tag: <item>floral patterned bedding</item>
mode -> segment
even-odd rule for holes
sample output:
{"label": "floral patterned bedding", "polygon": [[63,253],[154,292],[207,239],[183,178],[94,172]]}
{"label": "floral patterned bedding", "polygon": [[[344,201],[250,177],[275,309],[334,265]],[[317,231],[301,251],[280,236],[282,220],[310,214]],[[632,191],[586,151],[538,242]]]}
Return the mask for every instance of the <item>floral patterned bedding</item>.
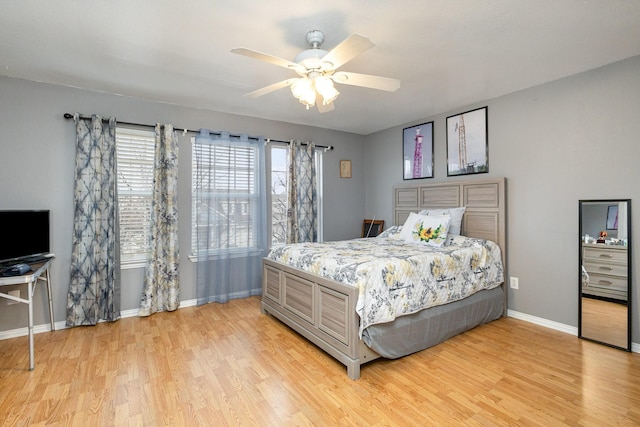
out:
{"label": "floral patterned bedding", "polygon": [[445,245],[441,247],[424,246],[405,242],[393,236],[367,238],[333,242],[292,244],[274,248],[267,258],[360,289],[356,310],[361,319],[359,334],[370,325],[392,321],[399,316],[411,314],[426,308],[459,300],[469,296],[478,291],[499,286],[503,281],[503,270],[500,248],[495,242],[461,236],[449,236]]}

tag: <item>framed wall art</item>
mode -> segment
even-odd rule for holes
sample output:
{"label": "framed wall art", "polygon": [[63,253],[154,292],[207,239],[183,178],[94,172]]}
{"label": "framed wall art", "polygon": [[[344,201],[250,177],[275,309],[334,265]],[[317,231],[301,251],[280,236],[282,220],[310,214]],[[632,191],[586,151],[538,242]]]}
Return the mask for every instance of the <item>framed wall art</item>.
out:
{"label": "framed wall art", "polygon": [[447,117],[446,121],[447,129],[447,176],[453,176],[470,174],[485,173],[489,172],[488,159],[488,124],[487,107],[483,107],[471,111]]}
{"label": "framed wall art", "polygon": [[607,230],[617,230],[618,228],[618,205],[610,205],[607,210],[607,214],[606,227]]}
{"label": "framed wall art", "polygon": [[352,176],[352,171],[351,160],[340,160],[340,177],[343,178],[351,178]]}
{"label": "framed wall art", "polygon": [[412,179],[433,178],[433,146],[434,122],[429,122],[403,129],[403,179],[407,180]]}

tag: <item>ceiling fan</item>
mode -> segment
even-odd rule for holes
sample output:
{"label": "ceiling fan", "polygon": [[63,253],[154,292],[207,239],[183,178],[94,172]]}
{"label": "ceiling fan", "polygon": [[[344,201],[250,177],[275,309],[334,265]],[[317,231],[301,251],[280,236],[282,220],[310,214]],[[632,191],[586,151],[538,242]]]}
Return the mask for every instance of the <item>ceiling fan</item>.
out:
{"label": "ceiling fan", "polygon": [[245,48],[233,48],[231,52],[264,61],[295,71],[300,77],[287,79],[246,94],[247,97],[255,98],[285,87],[290,86],[293,95],[308,109],[316,104],[320,112],[326,112],[334,109],[333,102],[339,94],[333,83],[358,86],[392,92],[400,88],[400,81],[396,79],[336,70],[341,66],[375,45],[367,37],[355,34],[349,36],[329,52],[320,48],[324,40],[323,31],[313,30],[306,33],[306,40],[310,47],[300,53],[291,61]]}

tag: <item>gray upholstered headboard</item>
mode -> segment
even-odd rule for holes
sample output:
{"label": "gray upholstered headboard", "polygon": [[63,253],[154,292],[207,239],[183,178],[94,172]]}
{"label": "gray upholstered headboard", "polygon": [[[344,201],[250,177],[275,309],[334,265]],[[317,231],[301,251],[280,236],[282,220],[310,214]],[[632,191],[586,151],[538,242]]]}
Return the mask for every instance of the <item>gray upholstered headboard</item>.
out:
{"label": "gray upholstered headboard", "polygon": [[505,273],[507,272],[506,255],[506,178],[471,180],[453,182],[426,183],[422,181],[416,183],[394,186],[393,191],[394,202],[393,207],[394,223],[399,226],[404,223],[410,212],[417,212],[423,209],[429,209],[459,207],[466,206],[462,224],[462,234],[471,237],[480,238],[496,242],[501,248]]}

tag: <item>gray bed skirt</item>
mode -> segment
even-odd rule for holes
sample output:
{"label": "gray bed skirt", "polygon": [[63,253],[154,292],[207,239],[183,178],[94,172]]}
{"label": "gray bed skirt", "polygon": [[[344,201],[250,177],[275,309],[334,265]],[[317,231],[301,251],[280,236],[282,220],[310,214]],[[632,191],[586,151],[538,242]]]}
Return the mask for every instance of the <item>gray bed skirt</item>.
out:
{"label": "gray bed skirt", "polygon": [[398,358],[431,347],[472,328],[502,317],[504,306],[504,295],[502,286],[493,289],[480,291],[465,299],[451,303],[426,309],[414,314],[400,317],[389,323],[373,325],[364,330],[362,339],[366,345],[383,357],[391,359]]}

